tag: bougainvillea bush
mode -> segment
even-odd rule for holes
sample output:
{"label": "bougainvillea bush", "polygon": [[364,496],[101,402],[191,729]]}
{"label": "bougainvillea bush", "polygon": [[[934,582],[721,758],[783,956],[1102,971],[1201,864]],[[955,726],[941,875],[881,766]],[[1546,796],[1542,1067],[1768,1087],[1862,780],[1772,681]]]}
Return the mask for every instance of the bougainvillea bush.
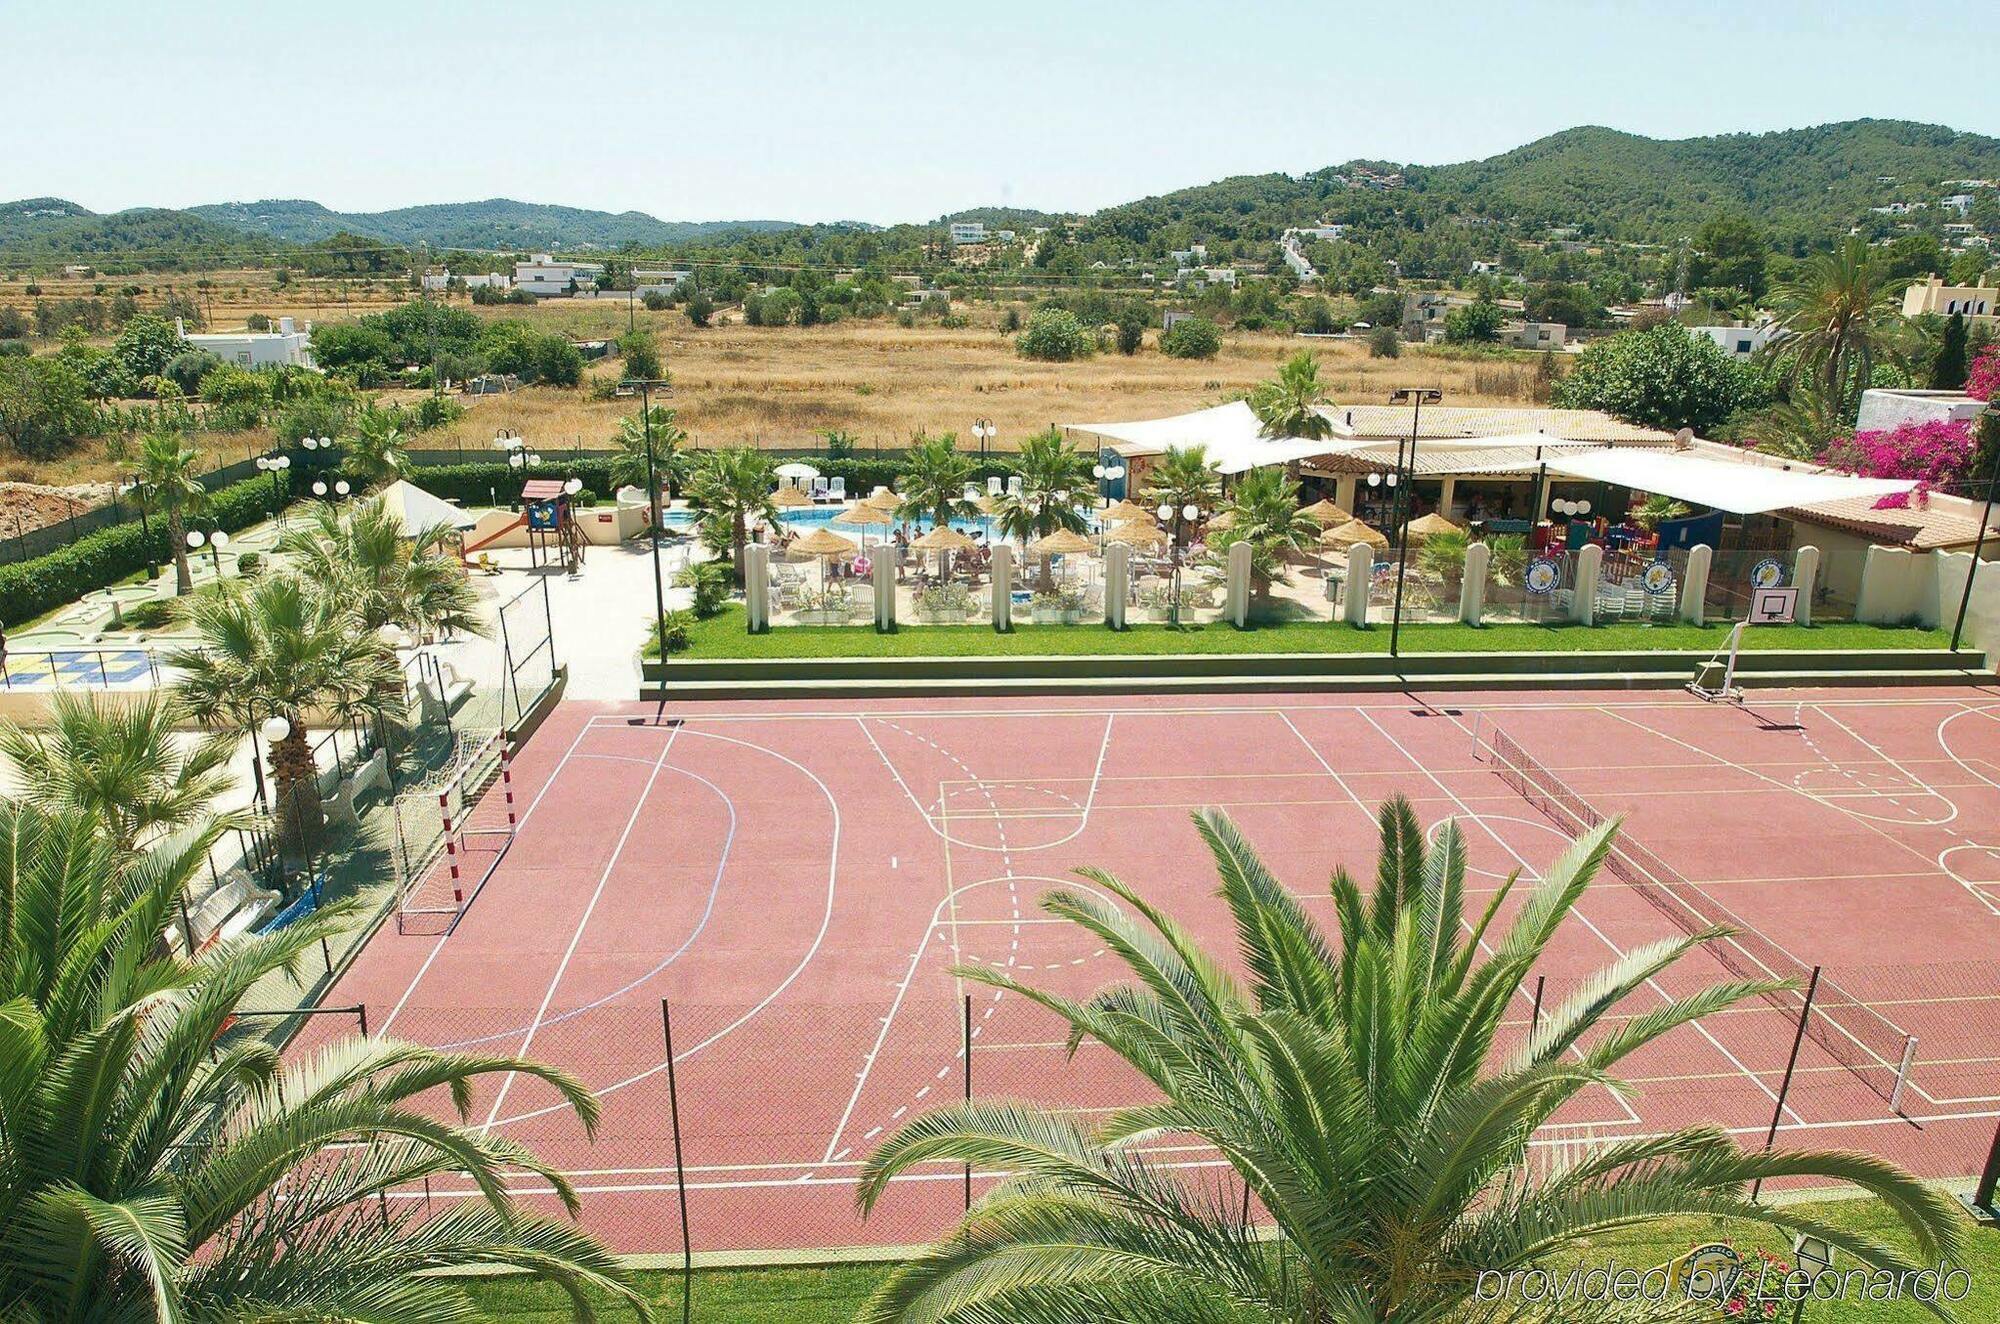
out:
{"label": "bougainvillea bush", "polygon": [[[1824,457],[1827,464],[1868,477],[1916,480],[1920,500],[1932,487],[1946,486],[1970,475],[1978,446],[1969,422],[1934,420],[1904,423],[1894,428],[1859,432],[1831,442]],[[1903,496],[1893,496],[1876,503],[1878,507],[1889,508],[1907,504]]]}
{"label": "bougainvillea bush", "polygon": [[2000,342],[1986,346],[1975,359],[1969,369],[1964,389],[1967,394],[1977,399],[1992,402],[1996,394],[2000,394]]}

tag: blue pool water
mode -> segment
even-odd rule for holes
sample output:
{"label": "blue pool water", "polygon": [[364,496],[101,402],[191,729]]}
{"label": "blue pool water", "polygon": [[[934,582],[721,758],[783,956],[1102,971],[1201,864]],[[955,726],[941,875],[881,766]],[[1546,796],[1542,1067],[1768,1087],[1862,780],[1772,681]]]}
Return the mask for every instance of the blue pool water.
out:
{"label": "blue pool water", "polygon": [[[831,526],[834,531],[848,537],[857,537],[864,534],[874,541],[893,532],[895,525],[850,526],[833,523],[845,510],[838,506],[781,509],[780,521],[790,528],[801,529]],[[984,516],[971,519],[954,519],[951,526],[965,533],[980,532],[992,537],[996,521]],[[696,514],[686,510],[670,510],[663,513],[663,526],[689,529],[696,521]],[[909,527],[919,532],[929,531],[933,524],[929,518],[908,521]]]}

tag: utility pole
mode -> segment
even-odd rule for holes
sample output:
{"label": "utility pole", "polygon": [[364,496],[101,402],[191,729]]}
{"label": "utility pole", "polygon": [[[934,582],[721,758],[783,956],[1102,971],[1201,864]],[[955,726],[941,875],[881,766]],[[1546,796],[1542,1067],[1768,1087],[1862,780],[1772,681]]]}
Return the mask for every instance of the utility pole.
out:
{"label": "utility pole", "polygon": [[664,670],[667,659],[663,575],[660,556],[660,535],[659,520],[653,517],[660,489],[653,443],[650,392],[653,388],[670,389],[667,380],[649,379],[624,379],[618,389],[625,395],[637,390],[642,402],[642,422],[649,489],[648,496],[649,532],[656,606],[656,639],[662,671],[661,694],[664,703],[665,687]]}
{"label": "utility pole", "polygon": [[1413,480],[1422,406],[1425,402],[1435,404],[1442,400],[1442,390],[1435,388],[1398,388],[1391,395],[1390,404],[1410,403],[1414,407],[1406,460],[1404,447],[1399,443],[1397,462],[1397,491],[1392,502],[1398,525],[1398,552],[1399,556],[1390,645],[1390,657],[1398,656],[1400,623],[1408,558],[1408,510],[1409,490]]}

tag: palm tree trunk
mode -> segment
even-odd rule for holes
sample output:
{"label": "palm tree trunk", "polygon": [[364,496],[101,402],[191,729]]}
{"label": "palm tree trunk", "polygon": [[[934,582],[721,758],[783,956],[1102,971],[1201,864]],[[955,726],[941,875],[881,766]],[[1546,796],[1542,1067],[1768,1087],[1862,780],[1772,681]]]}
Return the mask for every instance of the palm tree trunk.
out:
{"label": "palm tree trunk", "polygon": [[1049,592],[1053,590],[1053,555],[1043,555],[1039,560],[1039,572],[1037,585],[1038,589],[1044,592]]}
{"label": "palm tree trunk", "polygon": [[290,733],[270,750],[270,762],[274,783],[275,808],[281,848],[287,853],[302,856],[316,846],[323,826],[315,769],[310,746],[302,723],[294,716]]}
{"label": "palm tree trunk", "polygon": [[175,567],[177,596],[191,593],[192,585],[184,529],[180,513],[177,509],[170,509],[167,515],[168,538]]}
{"label": "palm tree trunk", "polygon": [[739,510],[732,518],[732,568],[736,586],[740,589],[748,588],[745,573],[745,552],[747,541],[747,529],[744,515]]}

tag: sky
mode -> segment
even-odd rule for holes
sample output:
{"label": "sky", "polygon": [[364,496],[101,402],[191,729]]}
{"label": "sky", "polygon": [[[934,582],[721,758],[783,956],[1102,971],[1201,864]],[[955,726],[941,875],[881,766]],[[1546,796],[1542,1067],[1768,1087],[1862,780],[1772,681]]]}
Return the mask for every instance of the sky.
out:
{"label": "sky", "polygon": [[1360,157],[1432,164],[1490,156],[1575,124],[1594,123],[1658,137],[1768,131],[1860,117],[1915,119],[2000,137],[2000,82],[1986,75],[1990,3],[1600,2],[1237,3],[833,0],[717,4],[426,0],[209,4],[203,0],[0,0],[0,197],[58,196],[97,210],[298,197],[351,212],[499,196],[679,219],[922,221],[975,205],[1080,212],[1242,173],[1300,173]]}

